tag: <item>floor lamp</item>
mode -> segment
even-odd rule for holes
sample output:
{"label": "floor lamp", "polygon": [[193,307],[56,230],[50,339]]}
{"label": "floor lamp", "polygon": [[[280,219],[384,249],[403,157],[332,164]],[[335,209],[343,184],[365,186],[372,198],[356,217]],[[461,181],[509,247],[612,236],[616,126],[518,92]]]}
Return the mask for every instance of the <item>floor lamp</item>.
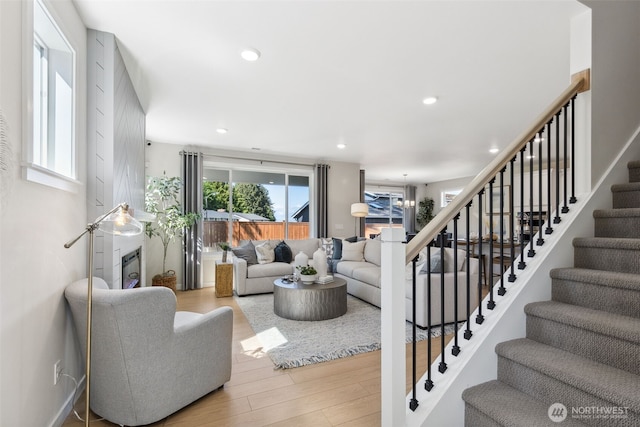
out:
{"label": "floor lamp", "polygon": [[91,362],[91,335],[92,305],[93,259],[94,234],[95,230],[99,230],[109,234],[123,236],[132,236],[141,234],[144,228],[142,224],[129,214],[129,208],[126,202],[118,205],[105,214],[95,220],[94,222],[87,225],[85,230],[78,236],[64,245],[65,248],[69,248],[75,244],[85,234],[89,233],[88,279],[87,312],[86,347],[86,361],[85,426],[89,426],[90,406],[90,384]]}
{"label": "floor lamp", "polygon": [[366,217],[369,212],[369,207],[367,203],[353,203],[351,206],[351,215],[355,217],[355,234],[357,235],[359,234],[358,225],[358,218]]}

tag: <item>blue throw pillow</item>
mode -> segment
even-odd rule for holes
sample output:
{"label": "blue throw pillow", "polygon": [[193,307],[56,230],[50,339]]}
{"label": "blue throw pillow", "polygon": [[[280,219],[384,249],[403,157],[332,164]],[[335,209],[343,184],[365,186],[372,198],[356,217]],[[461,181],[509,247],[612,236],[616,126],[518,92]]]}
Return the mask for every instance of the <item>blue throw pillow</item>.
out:
{"label": "blue throw pillow", "polygon": [[430,254],[430,259],[429,263],[425,263],[423,267],[420,271],[420,273],[441,273],[444,269],[444,260],[442,259],[440,249],[435,252]]}
{"label": "blue throw pillow", "polygon": [[275,256],[275,262],[291,263],[292,259],[293,259],[292,252],[289,246],[283,240],[274,248]]}

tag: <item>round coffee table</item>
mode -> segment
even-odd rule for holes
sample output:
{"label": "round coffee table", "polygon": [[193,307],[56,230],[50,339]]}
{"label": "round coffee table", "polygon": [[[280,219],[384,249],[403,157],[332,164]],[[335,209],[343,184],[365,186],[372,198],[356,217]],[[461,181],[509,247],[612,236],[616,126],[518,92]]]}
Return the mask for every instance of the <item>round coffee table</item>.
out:
{"label": "round coffee table", "polygon": [[300,282],[285,282],[281,279],[275,279],[274,284],[274,314],[287,319],[309,321],[325,320],[335,318],[344,315],[347,310],[347,291],[346,280],[335,277],[333,282],[325,284],[311,284],[307,285]]}

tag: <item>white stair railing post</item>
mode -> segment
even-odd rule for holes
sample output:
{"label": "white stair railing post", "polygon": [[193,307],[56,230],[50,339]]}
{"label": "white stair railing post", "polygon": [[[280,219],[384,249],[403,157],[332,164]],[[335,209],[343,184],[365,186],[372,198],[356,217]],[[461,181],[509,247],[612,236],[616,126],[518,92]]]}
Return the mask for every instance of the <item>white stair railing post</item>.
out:
{"label": "white stair railing post", "polygon": [[381,232],[381,326],[381,382],[382,426],[404,426],[406,413],[406,387],[405,383],[406,373],[405,290],[404,277],[406,253],[406,247],[403,243],[405,239],[405,230],[401,228],[383,228]]}

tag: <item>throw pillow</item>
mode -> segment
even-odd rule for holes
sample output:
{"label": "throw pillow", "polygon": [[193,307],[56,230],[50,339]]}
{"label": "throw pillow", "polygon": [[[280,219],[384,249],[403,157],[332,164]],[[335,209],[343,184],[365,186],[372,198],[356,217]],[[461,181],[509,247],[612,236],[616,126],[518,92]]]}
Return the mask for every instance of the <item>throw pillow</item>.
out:
{"label": "throw pillow", "polygon": [[338,238],[332,238],[333,244],[332,255],[332,259],[336,260],[340,260],[342,256],[342,240]]}
{"label": "throw pillow", "polygon": [[445,259],[443,264],[440,251],[439,249],[434,249],[436,250],[431,251],[429,262],[425,262],[420,271],[421,274],[426,273],[439,273],[443,271],[446,272],[445,267],[447,264],[447,260]]}
{"label": "throw pillow", "polygon": [[347,240],[345,241],[352,243],[356,242],[360,240],[357,236],[353,236],[351,237],[346,238],[343,240]]}
{"label": "throw pillow", "polygon": [[331,259],[333,254],[333,239],[329,238],[322,238],[321,241],[321,246],[327,255],[327,259]]}
{"label": "throw pillow", "polygon": [[233,254],[238,258],[246,260],[248,266],[258,264],[258,262],[254,245],[250,241],[239,247],[233,248],[232,249]]}
{"label": "throw pillow", "polygon": [[342,254],[341,261],[364,261],[364,250],[366,242],[365,240],[355,242],[353,243],[346,240],[342,242]]}
{"label": "throw pillow", "polygon": [[273,262],[275,258],[274,248],[271,242],[268,241],[263,243],[256,246],[255,247],[257,258],[259,264],[265,264]]}
{"label": "throw pillow", "polygon": [[282,240],[274,249],[275,257],[275,262],[279,262],[290,263],[293,259],[292,251],[288,245]]}

